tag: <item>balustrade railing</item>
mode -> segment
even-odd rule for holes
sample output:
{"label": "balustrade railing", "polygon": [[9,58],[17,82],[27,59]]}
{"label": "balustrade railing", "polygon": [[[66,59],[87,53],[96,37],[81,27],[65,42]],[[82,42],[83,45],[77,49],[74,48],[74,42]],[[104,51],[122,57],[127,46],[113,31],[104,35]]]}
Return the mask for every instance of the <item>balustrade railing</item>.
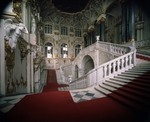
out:
{"label": "balustrade railing", "polygon": [[[69,89],[74,89],[85,88],[104,81],[105,80],[111,77],[131,68],[136,65],[136,49],[130,46],[115,44],[104,42],[95,42],[97,43],[93,44],[92,45],[81,50],[77,57],[76,58],[71,64],[64,66],[61,67],[61,71],[63,72],[68,66],[74,67],[73,66],[78,59],[79,56],[84,54],[84,55],[89,53],[91,51],[96,49],[99,50],[110,53],[117,56],[118,57],[101,65],[96,67],[83,76],[69,83]],[[67,78],[67,76],[63,76],[66,77],[63,79]]]}
{"label": "balustrade railing", "polygon": [[69,85],[69,89],[77,89],[82,87],[83,88],[91,86],[102,82],[105,81],[105,80],[115,76],[126,70],[128,70],[135,66],[136,64],[135,53],[136,55],[136,50],[135,50],[131,51],[131,52],[117,58],[105,63],[90,71],[85,75],[81,77],[81,79],[86,79],[86,83],[84,83],[84,86],[82,86],[80,78],[74,81],[72,81]]}
{"label": "balustrade railing", "polygon": [[139,41],[129,42],[123,45],[130,46],[132,46],[134,42],[135,49],[136,48],[145,47],[146,46],[150,46],[150,38],[146,39],[140,40]]}

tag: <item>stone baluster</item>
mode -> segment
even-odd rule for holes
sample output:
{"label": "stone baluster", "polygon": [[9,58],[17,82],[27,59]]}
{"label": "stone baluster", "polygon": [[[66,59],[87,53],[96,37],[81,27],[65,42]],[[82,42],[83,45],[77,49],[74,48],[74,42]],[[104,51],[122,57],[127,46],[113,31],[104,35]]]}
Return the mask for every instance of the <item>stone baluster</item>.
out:
{"label": "stone baluster", "polygon": [[112,74],[111,73],[111,67],[112,69],[111,62],[108,67],[109,70],[108,75]]}
{"label": "stone baluster", "polygon": [[124,58],[122,58],[122,66],[121,66],[123,70],[124,66]]}
{"label": "stone baluster", "polygon": [[115,73],[116,69],[116,62],[117,61],[113,62],[113,75]]}
{"label": "stone baluster", "polygon": [[103,76],[105,79],[107,72],[107,65],[105,65],[104,68],[104,76]]}
{"label": "stone baluster", "polygon": [[117,63],[117,71],[121,70],[120,69],[120,58]]}
{"label": "stone baluster", "polygon": [[129,58],[129,66],[131,66],[132,57],[130,53]]}

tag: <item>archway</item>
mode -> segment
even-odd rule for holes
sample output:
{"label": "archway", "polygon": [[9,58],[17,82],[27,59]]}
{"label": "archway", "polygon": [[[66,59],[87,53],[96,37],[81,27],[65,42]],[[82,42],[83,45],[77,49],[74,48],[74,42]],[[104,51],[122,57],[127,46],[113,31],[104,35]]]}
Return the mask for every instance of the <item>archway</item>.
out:
{"label": "archway", "polygon": [[53,47],[51,43],[49,42],[48,41],[45,45],[45,57],[48,58],[52,58],[53,56]]}
{"label": "archway", "polygon": [[87,55],[83,58],[82,63],[82,68],[84,72],[84,74],[87,74],[90,70],[94,69],[94,62],[92,58],[90,57],[92,56]]}

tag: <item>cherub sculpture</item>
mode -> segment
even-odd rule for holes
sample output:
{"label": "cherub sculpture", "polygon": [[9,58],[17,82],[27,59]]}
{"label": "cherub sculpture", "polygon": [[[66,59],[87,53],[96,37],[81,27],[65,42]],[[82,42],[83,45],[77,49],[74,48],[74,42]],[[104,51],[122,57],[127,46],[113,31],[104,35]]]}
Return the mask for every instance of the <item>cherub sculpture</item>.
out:
{"label": "cherub sculpture", "polygon": [[5,32],[5,36],[4,39],[9,41],[8,42],[8,43],[12,50],[16,48],[16,44],[18,39],[20,36],[22,32],[28,34],[28,31],[25,25],[21,23],[14,23],[11,19],[7,19],[6,21],[5,19],[4,27],[6,34]]}

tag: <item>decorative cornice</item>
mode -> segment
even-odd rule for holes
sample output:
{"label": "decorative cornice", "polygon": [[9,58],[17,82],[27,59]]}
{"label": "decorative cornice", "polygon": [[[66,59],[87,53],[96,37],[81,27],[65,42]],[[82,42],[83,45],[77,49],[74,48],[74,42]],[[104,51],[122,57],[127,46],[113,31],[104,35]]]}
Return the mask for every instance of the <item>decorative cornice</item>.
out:
{"label": "decorative cornice", "polygon": [[2,16],[5,17],[6,16],[7,17],[11,17],[11,20],[12,18],[14,22],[18,22],[22,23],[22,19],[19,19],[17,16],[17,14],[9,12],[2,12]]}

